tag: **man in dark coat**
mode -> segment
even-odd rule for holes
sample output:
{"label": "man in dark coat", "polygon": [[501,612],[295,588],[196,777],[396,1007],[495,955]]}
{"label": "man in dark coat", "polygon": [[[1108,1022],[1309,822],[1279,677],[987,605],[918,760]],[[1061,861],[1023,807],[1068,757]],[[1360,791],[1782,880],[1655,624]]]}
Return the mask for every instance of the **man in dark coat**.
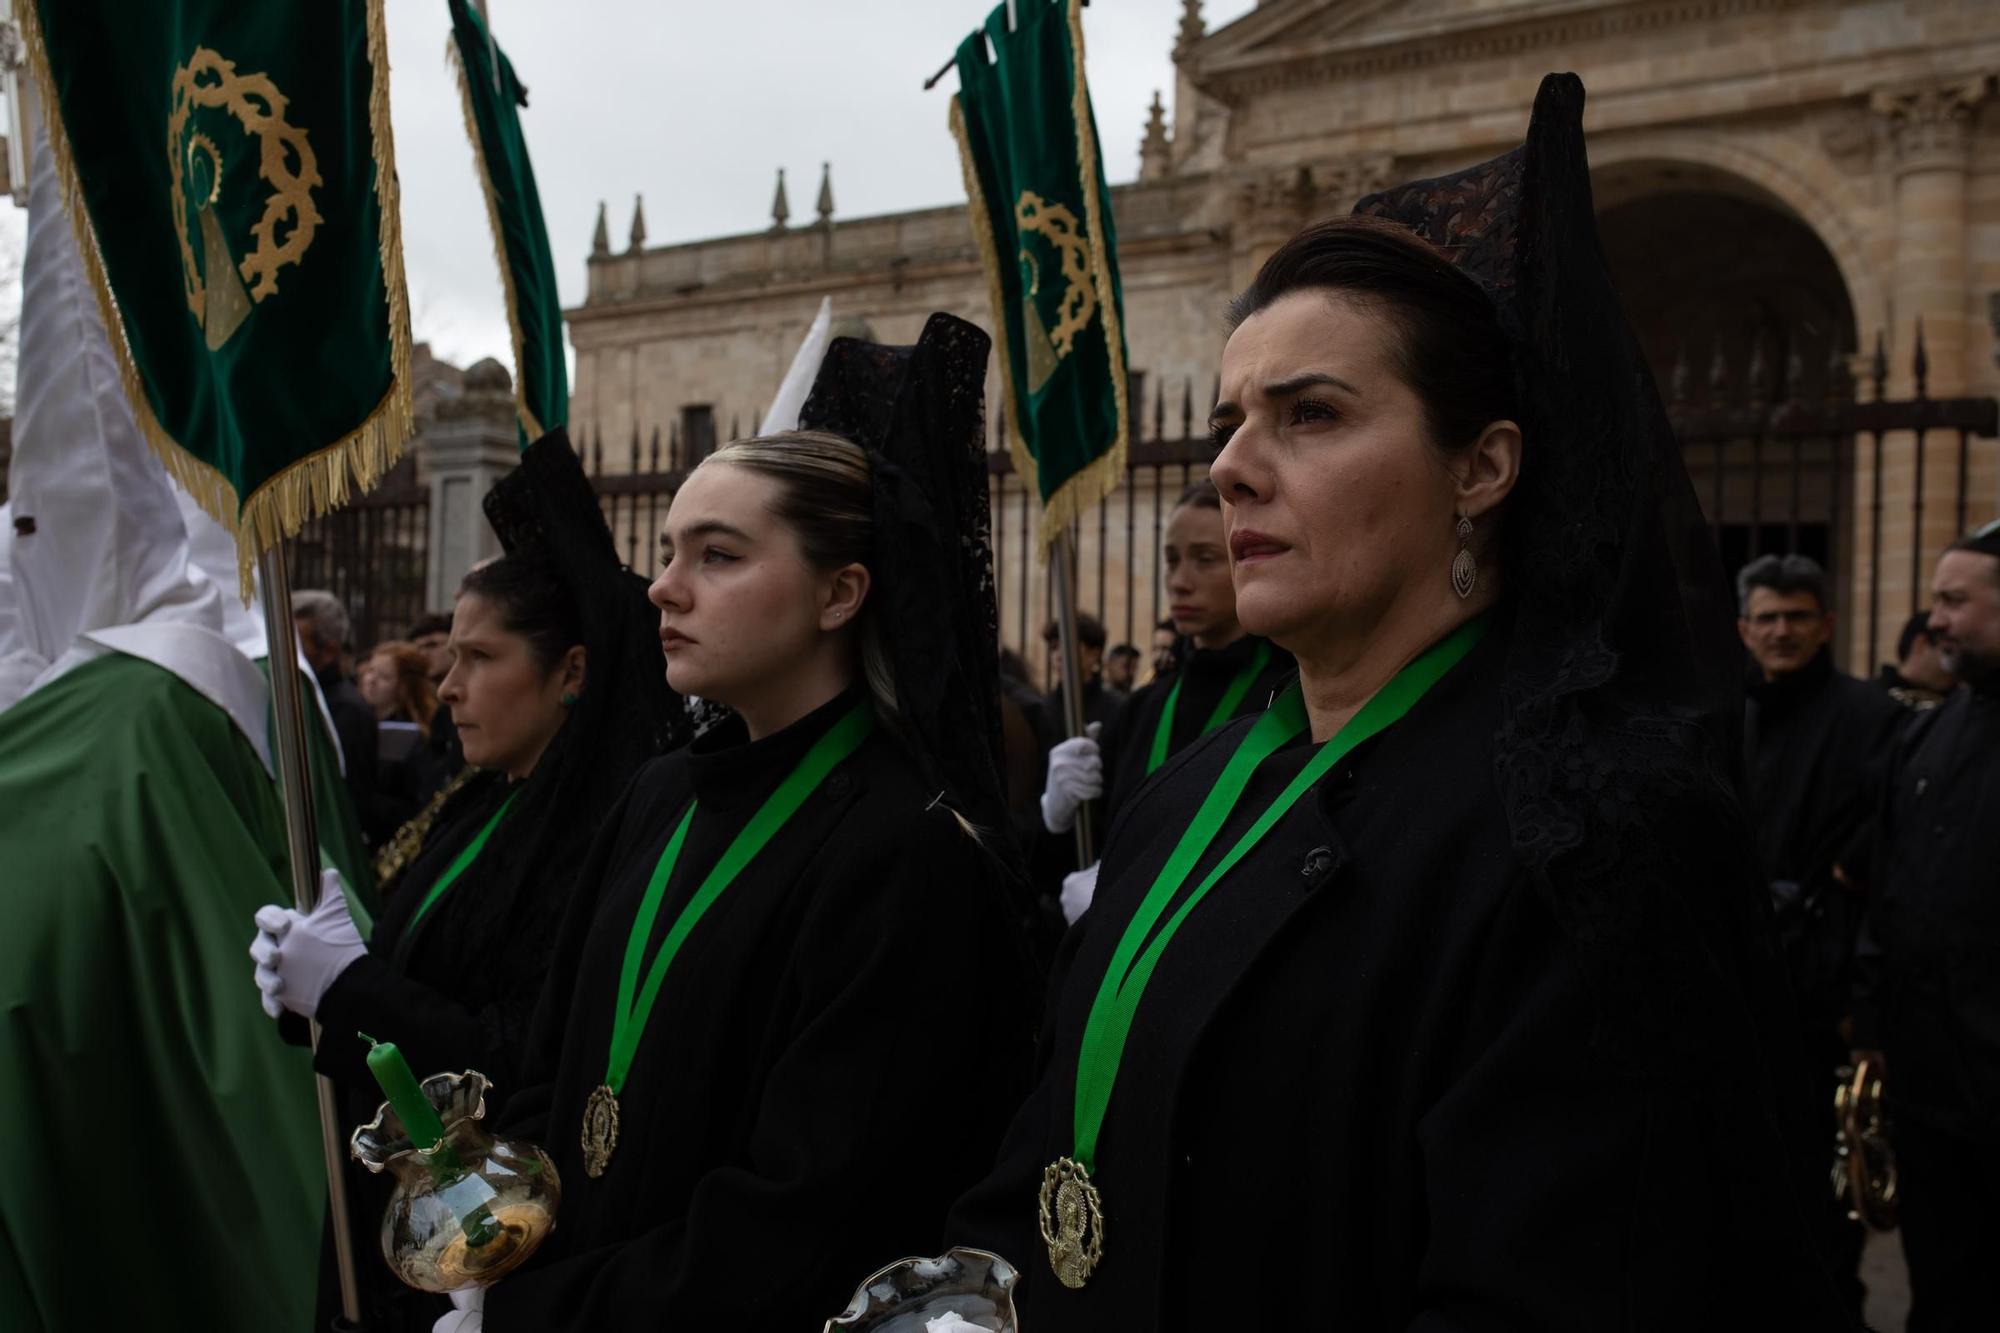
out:
{"label": "man in dark coat", "polygon": [[1933,574],[1930,628],[1947,666],[1963,684],[1942,705],[1914,718],[1889,767],[1866,876],[1870,902],[1856,1011],[1856,1042],[1884,1056],[1901,1190],[1900,1230],[1911,1277],[1910,1333],[1991,1327],[2000,1296],[1993,1256],[2000,1253],[2000,1159],[1994,1148],[2000,1129],[2000,816],[2000,524],[1992,524],[1946,551]]}
{"label": "man in dark coat", "polygon": [[343,753],[346,782],[359,808],[367,808],[376,793],[379,738],[378,719],[345,670],[345,654],[348,648],[349,618],[343,604],[329,591],[301,589],[293,592],[293,614],[303,652],[318,682]]}
{"label": "man in dark coat", "polygon": [[[1862,909],[1859,895],[1834,879],[1835,860],[1871,807],[1881,764],[1908,711],[1889,695],[1835,669],[1829,648],[1836,619],[1827,606],[1825,573],[1803,555],[1768,555],[1751,563],[1738,574],[1739,630],[1750,657],[1745,733],[1746,801],[1784,946],[1806,1057],[1815,1073],[1814,1105],[1797,1123],[1814,1137],[1800,1147],[1805,1161],[1824,1161],[1831,1141],[1830,1103],[1837,1070],[1849,1053],[1842,1025],[1847,1016],[1851,963]],[[1864,1295],[1857,1271],[1864,1230],[1846,1217],[1846,1206],[1828,1199],[1822,1239],[1834,1275],[1857,1314]]]}

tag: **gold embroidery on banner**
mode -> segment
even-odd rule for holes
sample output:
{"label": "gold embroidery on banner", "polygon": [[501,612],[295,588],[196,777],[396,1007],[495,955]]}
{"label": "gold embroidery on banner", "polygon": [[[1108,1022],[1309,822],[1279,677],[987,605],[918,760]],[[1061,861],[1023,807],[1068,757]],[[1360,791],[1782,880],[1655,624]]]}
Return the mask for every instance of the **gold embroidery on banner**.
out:
{"label": "gold embroidery on banner", "polygon": [[1040,234],[1055,250],[1063,283],[1056,307],[1057,318],[1053,328],[1045,327],[1036,298],[1041,284],[1041,267],[1027,247],[1018,252],[1025,271],[1023,310],[1027,345],[1029,391],[1037,393],[1053,374],[1059,362],[1073,350],[1075,338],[1086,329],[1097,312],[1098,300],[1093,282],[1087,242],[1074,213],[1063,204],[1049,202],[1032,190],[1023,192],[1016,204],[1015,221],[1022,237]]}
{"label": "gold embroidery on banner", "polygon": [[[187,64],[176,68],[167,131],[172,213],[181,256],[186,299],[212,351],[224,344],[247,316],[250,305],[276,293],[278,270],[303,259],[322,219],[311,199],[311,189],[323,182],[304,130],[286,121],[287,100],[264,73],[238,75],[235,64],[207,48],[197,47]],[[259,144],[258,175],[273,188],[261,219],[250,229],[255,245],[239,263],[231,262],[231,251],[212,208],[220,195],[225,160],[212,138],[200,132],[185,133],[196,108],[226,109]],[[197,154],[204,155],[212,175],[207,197],[197,206],[204,240],[203,265],[197,267],[188,231],[186,183],[197,164]]]}
{"label": "gold embroidery on banner", "polygon": [[97,236],[84,203],[79,170],[69,142],[36,7],[28,4],[16,10],[54,162],[58,186],[99,313],[116,357],[121,383],[143,437],[176,482],[237,541],[239,594],[247,606],[256,594],[253,573],[258,554],[286,536],[295,535],[307,518],[347,503],[352,483],[366,489],[398,461],[411,431],[410,330],[390,108],[389,69],[383,0],[364,0],[370,80],[368,112],[377,212],[377,247],[382,270],[392,381],[380,399],[357,424],[241,497],[226,474],[178,440],[155,412],[107,276]]}

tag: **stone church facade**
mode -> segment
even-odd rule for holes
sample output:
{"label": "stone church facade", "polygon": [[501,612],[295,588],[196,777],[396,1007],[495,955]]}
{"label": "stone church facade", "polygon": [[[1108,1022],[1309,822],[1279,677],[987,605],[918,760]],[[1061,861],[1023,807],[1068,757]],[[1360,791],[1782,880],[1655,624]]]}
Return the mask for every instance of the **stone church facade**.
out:
{"label": "stone church facade", "polygon": [[[1171,119],[1157,100],[1141,142],[1139,180],[1113,190],[1130,357],[1149,411],[1164,396],[1176,428],[1183,394],[1205,416],[1222,346],[1221,308],[1271,250],[1307,220],[1349,210],[1360,195],[1389,183],[1456,170],[1518,144],[1541,75],[1568,68],[1584,78],[1595,190],[1607,249],[1664,389],[1677,362],[1742,364],[1758,354],[1823,377],[1836,361],[1861,369],[1879,334],[1890,357],[1889,397],[1913,393],[1912,348],[1921,325],[1931,397],[2000,392],[2000,4],[1987,0],[1270,0],[1213,32],[1188,0],[1175,41]],[[949,309],[992,328],[984,281],[962,207],[836,221],[824,184],[813,221],[793,224],[782,191],[770,230],[650,249],[636,209],[629,245],[615,251],[601,218],[584,303],[567,312],[578,364],[572,415],[580,434],[602,446],[607,469],[645,467],[654,432],[683,437],[751,430],[823,296],[880,340],[910,341],[932,309]],[[1740,513],[1742,494],[1790,485],[1838,578],[1844,605],[1857,605],[1877,580],[1885,609],[1876,637],[1894,639],[1912,581],[1956,529],[1957,439],[1932,436],[1920,461],[1914,439],[1891,437],[1882,455],[1883,531],[1870,531],[1874,451],[1818,447],[1805,459],[1804,482],[1764,475],[1738,458],[1689,459],[1703,494]],[[1116,568],[1100,606],[1117,639],[1148,618],[1153,500],[1131,490],[1114,497],[1101,533],[1084,526],[1082,558]],[[1973,441],[1967,478],[1970,521],[1993,517],[2000,495],[1993,441]],[[1042,579],[1004,568],[1002,596],[1020,603],[1007,637],[1041,622]],[[1847,617],[1850,665],[1869,655],[1860,617]],[[1099,107],[1099,138],[1118,144],[1118,109]],[[1009,491],[998,504],[1004,530],[1024,501]],[[1914,504],[1921,461],[1927,503]]]}

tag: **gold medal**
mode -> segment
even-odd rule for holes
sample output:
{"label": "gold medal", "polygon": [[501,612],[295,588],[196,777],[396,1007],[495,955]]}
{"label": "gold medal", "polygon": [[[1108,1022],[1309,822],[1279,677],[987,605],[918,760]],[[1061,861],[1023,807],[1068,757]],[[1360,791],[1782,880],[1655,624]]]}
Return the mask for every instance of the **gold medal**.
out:
{"label": "gold medal", "polygon": [[609,1084],[597,1087],[586,1102],[582,1119],[581,1146],[586,1174],[593,1179],[602,1176],[617,1145],[619,1129],[619,1104]]}
{"label": "gold medal", "polygon": [[1103,1260],[1103,1221],[1101,1197],[1085,1166],[1066,1156],[1047,1166],[1039,1195],[1038,1209],[1040,1234],[1048,1250],[1053,1272],[1064,1285],[1073,1289],[1082,1288]]}

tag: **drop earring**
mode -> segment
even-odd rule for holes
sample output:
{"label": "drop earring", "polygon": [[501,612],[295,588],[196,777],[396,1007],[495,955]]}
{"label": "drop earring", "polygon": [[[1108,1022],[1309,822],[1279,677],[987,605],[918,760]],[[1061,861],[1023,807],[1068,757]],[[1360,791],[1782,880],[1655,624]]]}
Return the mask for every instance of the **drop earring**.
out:
{"label": "drop earring", "polygon": [[1476,561],[1469,549],[1469,542],[1474,530],[1471,521],[1461,515],[1457,521],[1455,532],[1459,542],[1459,549],[1451,565],[1450,574],[1453,590],[1461,600],[1468,599],[1477,584],[1478,570]]}

